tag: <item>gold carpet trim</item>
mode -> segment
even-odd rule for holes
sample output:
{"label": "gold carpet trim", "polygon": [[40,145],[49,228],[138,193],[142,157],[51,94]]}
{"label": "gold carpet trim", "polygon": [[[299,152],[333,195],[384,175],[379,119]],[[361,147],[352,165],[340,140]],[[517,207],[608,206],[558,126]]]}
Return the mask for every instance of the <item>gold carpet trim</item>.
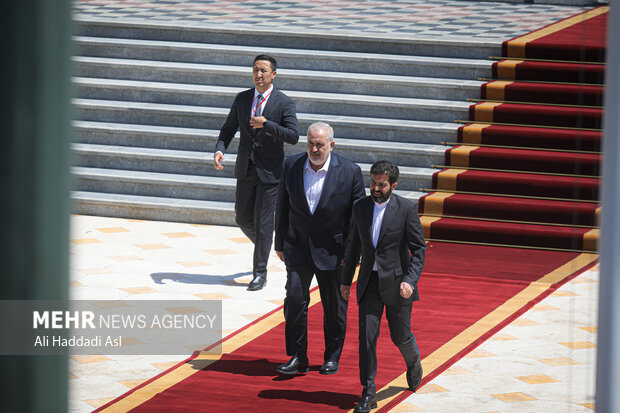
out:
{"label": "gold carpet trim", "polygon": [[461,167],[469,167],[469,163],[470,153],[475,150],[480,148],[475,146],[460,146],[453,148],[450,152],[450,166]]}
{"label": "gold carpet trim", "polygon": [[495,107],[501,105],[501,103],[494,103],[484,102],[474,106],[474,120],[484,122],[493,122],[493,112]]}
{"label": "gold carpet trim", "polygon": [[459,174],[466,172],[466,170],[462,169],[446,169],[446,170],[439,172],[437,178],[437,189],[441,190],[445,190],[456,191],[457,185],[457,178]]}
{"label": "gold carpet trim", "polygon": [[583,250],[598,251],[598,243],[600,236],[600,229],[593,229],[584,234],[583,239]]}
{"label": "gold carpet trim", "polygon": [[482,140],[482,130],[490,126],[491,125],[468,125],[463,127],[462,132],[462,137],[463,143],[476,144],[480,144]]}
{"label": "gold carpet trim", "polygon": [[501,101],[505,100],[505,87],[515,82],[511,81],[494,81],[490,82],[486,85],[486,99],[493,100],[497,100]]}
{"label": "gold carpet trim", "polygon": [[452,193],[436,192],[423,198],[424,208],[424,215],[443,215],[443,210],[444,200],[455,194]]}
{"label": "gold carpet trim", "polygon": [[516,66],[521,63],[523,63],[523,60],[508,60],[504,61],[497,62],[497,77],[501,79],[516,79]]}

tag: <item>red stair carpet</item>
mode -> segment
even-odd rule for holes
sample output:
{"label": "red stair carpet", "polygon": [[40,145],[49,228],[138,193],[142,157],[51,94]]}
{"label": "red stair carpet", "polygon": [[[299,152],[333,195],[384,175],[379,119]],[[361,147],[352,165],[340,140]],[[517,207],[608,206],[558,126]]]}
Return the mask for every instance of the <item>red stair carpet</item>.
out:
{"label": "red stair carpet", "polygon": [[606,27],[608,7],[598,7],[503,43],[503,59],[493,64],[494,79],[481,86],[481,101],[469,107],[469,123],[459,128],[457,140],[460,144],[446,151],[445,168],[434,174],[432,192],[421,199],[419,206],[426,237],[430,240],[485,245],[503,245],[530,249],[537,248],[578,252],[597,252],[599,235],[598,223],[602,125],[604,86],[601,81],[605,71]]}
{"label": "red stair carpet", "polygon": [[[420,346],[424,371],[422,386],[574,276],[597,264],[600,152],[603,85],[606,7],[600,7],[504,43],[504,59],[494,65],[495,80],[482,86],[483,102],[472,105],[470,123],[458,129],[458,146],[446,151],[446,167],[434,175],[432,192],[420,199],[419,208],[428,244],[427,262],[419,284],[421,300],[414,305],[412,325]],[[308,314],[310,373],[286,378],[275,375],[275,367],[288,359],[284,352],[284,325],[281,307],[222,340],[222,354],[198,353],[96,410],[103,412],[221,412],[244,411],[295,412],[335,412],[352,410],[360,395],[357,347],[357,308],[355,302],[349,303],[348,333],[338,375],[320,376],[323,348],[321,307],[318,303],[318,291],[314,289]],[[386,412],[411,394],[406,388],[405,367],[397,349],[390,341],[385,319],[378,345],[379,370],[376,378],[379,406],[374,412]]]}

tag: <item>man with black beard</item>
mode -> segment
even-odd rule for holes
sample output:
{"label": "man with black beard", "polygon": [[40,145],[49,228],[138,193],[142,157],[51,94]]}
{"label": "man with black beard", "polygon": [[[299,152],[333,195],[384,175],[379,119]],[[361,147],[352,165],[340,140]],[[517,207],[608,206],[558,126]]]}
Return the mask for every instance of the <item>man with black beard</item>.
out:
{"label": "man with black beard", "polygon": [[354,272],[361,254],[361,262],[357,284],[357,300],[359,307],[359,358],[360,378],[363,388],[362,397],[355,409],[356,412],[368,412],[377,407],[375,379],[377,368],[376,348],[381,318],[385,307],[392,342],[399,348],[408,369],[406,374],[409,390],[415,391],[422,379],[422,369],[419,350],[411,326],[412,303],[419,299],[417,284],[424,265],[426,245],[416,207],[412,202],[392,193],[397,186],[399,171],[396,165],[387,161],[379,161],[371,166],[371,195],[358,201],[353,208],[352,226],[346,251],[340,289],[344,300],[349,298]]}

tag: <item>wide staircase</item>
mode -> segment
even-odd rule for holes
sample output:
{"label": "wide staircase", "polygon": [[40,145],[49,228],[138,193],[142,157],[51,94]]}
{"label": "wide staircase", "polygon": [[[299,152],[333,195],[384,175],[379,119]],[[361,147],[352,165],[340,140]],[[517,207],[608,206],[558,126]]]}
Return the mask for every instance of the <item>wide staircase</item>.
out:
{"label": "wide staircase", "polygon": [[326,121],[335,128],[336,152],[358,163],[367,179],[371,164],[378,159],[388,159],[399,164],[401,175],[398,190],[401,195],[416,201],[421,195],[420,188],[431,188],[435,165],[444,164],[445,142],[456,141],[459,127],[455,120],[468,118],[470,103],[465,99],[477,96],[483,82],[476,79],[492,77],[492,61],[487,57],[501,53],[501,46],[474,39],[462,42],[386,39],[375,36],[268,32],[252,33],[221,27],[203,28],[177,27],[166,25],[77,20],[74,114],[75,120],[74,166],[71,171],[75,177],[74,213],[196,223],[234,225],[234,165],[238,139],[234,139],[226,155],[225,169],[217,172],[212,166],[213,151],[219,130],[237,93],[252,86],[251,65],[254,57],[264,52],[278,59],[278,73],[274,84],[296,101],[301,137],[297,146],[285,145],[286,154],[305,152],[305,131],[313,121]]}
{"label": "wide staircase", "polygon": [[598,219],[600,211],[599,198],[605,59],[605,31],[607,15],[599,9],[592,11],[595,18],[532,42],[523,47],[518,40],[503,43],[502,58],[493,64],[493,78],[481,86],[480,100],[470,106],[468,121],[458,129],[457,145],[446,151],[444,169],[434,175],[431,193],[421,199],[419,205],[426,239],[461,243],[584,252],[597,252],[599,236]]}

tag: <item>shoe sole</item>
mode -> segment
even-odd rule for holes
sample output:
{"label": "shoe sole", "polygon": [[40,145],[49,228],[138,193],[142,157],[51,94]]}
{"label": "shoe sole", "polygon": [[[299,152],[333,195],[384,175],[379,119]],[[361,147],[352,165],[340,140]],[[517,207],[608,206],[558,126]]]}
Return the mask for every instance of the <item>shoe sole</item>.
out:
{"label": "shoe sole", "polygon": [[299,369],[296,371],[284,371],[277,369],[275,370],[280,374],[285,375],[289,375],[304,374],[309,372],[309,367],[304,369]]}
{"label": "shoe sole", "polygon": [[371,404],[369,409],[367,410],[354,410],[355,413],[369,413],[372,409],[376,409],[378,407],[377,402],[375,402]]}
{"label": "shoe sole", "polygon": [[325,375],[332,375],[338,373],[338,370],[334,370],[332,371],[319,371],[320,374]]}

